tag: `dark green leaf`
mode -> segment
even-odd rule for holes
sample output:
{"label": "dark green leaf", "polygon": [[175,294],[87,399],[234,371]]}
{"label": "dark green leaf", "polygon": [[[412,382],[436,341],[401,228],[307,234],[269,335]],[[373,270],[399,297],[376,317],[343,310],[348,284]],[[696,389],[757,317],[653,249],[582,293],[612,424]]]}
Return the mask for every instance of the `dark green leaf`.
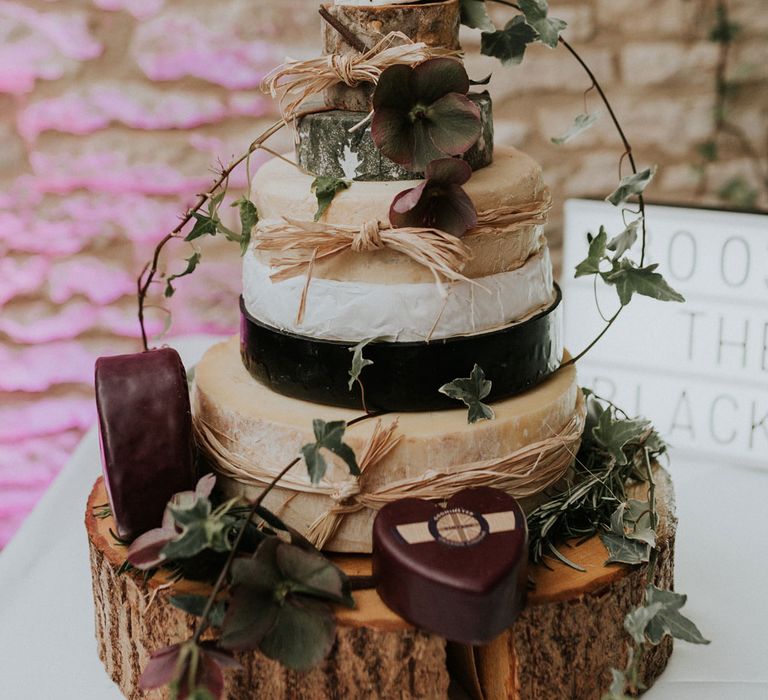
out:
{"label": "dark green leaf", "polygon": [[572,126],[561,136],[550,139],[555,145],[561,145],[571,140],[594,125],[599,117],[596,113],[583,113],[575,116]]}
{"label": "dark green leaf", "polygon": [[619,534],[623,534],[626,538],[644,542],[652,547],[656,547],[656,536],[653,510],[649,502],[635,499],[628,499],[626,503],[621,505],[620,524],[617,520],[616,527],[621,529]]}
{"label": "dark green leaf", "polygon": [[631,261],[625,258],[614,262],[612,271],[600,273],[605,282],[611,285],[615,285],[621,304],[625,306],[630,303],[634,293],[664,301],[685,302],[684,297],[676,291],[668,284],[660,273],[656,272],[659,264],[653,264],[640,268]]}
{"label": "dark green leaf", "polygon": [[629,564],[631,565],[643,563],[649,561],[650,548],[647,544],[634,540],[630,540],[623,536],[614,534],[613,532],[600,533],[600,538],[608,551],[609,557],[604,564],[619,563]]}
{"label": "dark green leaf", "polygon": [[461,0],[461,23],[471,28],[476,28],[492,32],[495,28],[488,14],[485,0]]}
{"label": "dark green leaf", "polygon": [[650,423],[644,419],[621,420],[616,418],[612,412],[606,410],[601,413],[597,425],[591,433],[599,445],[621,465],[628,463],[624,448],[628,443],[639,440],[650,427]]}
{"label": "dark green leaf", "polygon": [[601,225],[598,235],[590,240],[588,257],[576,266],[575,278],[600,273],[600,262],[604,259],[606,254],[607,234],[604,227]]}
{"label": "dark green leaf", "polygon": [[645,631],[649,623],[658,613],[663,607],[662,603],[658,602],[648,606],[641,606],[626,615],[624,622],[624,628],[638,645],[642,644],[646,641],[645,636]]}
{"label": "dark green leaf", "polygon": [[192,230],[185,238],[186,241],[192,241],[205,235],[216,236],[218,224],[218,219],[212,217],[198,212],[194,212],[193,216],[195,223]]}
{"label": "dark green leaf", "polygon": [[313,219],[317,221],[321,218],[330,206],[337,193],[350,187],[351,182],[343,178],[339,178],[328,176],[316,177],[312,183],[311,190],[315,193],[318,204],[318,208]]}
{"label": "dark green leaf", "polygon": [[312,483],[318,483],[324,475],[327,467],[325,460],[320,452],[321,447],[327,449],[341,458],[347,465],[352,475],[359,476],[360,472],[354,452],[343,440],[346,425],[345,421],[326,422],[316,418],[313,422],[313,428],[316,440],[314,444],[308,444],[302,447],[302,453],[306,462]]}
{"label": "dark green leaf", "polygon": [[468,408],[468,422],[473,423],[483,420],[491,420],[496,417],[491,407],[481,401],[491,393],[492,382],[485,379],[484,370],[475,364],[469,378],[458,378],[440,387],[439,392],[449,397],[463,402]]}
{"label": "dark green leaf", "polygon": [[540,41],[551,48],[555,48],[557,46],[560,33],[566,28],[567,24],[562,20],[548,17],[548,5],[547,0],[518,0],[518,3],[525,16],[527,23],[537,31]]}
{"label": "dark green leaf", "polygon": [[261,643],[259,648],[266,656],[275,659],[288,668],[299,671],[311,668],[324,659],[330,651],[335,639],[335,617],[330,606],[326,603],[303,597],[287,599],[279,609],[276,621]]}
{"label": "dark green leaf", "polygon": [[274,627],[277,622],[280,611],[280,603],[275,599],[273,591],[256,589],[243,586],[237,586],[233,588],[231,601],[226,614],[222,630],[221,643],[224,648],[235,650],[251,650],[258,649],[265,637]]}
{"label": "dark green leaf", "polygon": [[327,464],[322,454],[320,453],[319,446],[316,444],[307,444],[302,447],[301,451],[307,467],[312,483],[316,484],[321,481],[327,470]]}
{"label": "dark green leaf", "polygon": [[605,200],[616,206],[623,205],[626,201],[632,197],[643,193],[646,188],[652,180],[656,172],[656,165],[651,168],[647,168],[635,174],[624,177],[621,181],[618,188],[610,195]]}
{"label": "dark green leaf", "polygon": [[652,585],[646,590],[646,603],[649,607],[659,603],[662,607],[649,622],[645,631],[647,639],[654,645],[659,644],[666,635],[670,635],[677,639],[696,644],[709,644],[709,640],[705,639],[694,623],[679,612],[687,600],[687,596],[669,591],[664,591]]}
{"label": "dark green leaf", "polygon": [[481,54],[496,57],[505,65],[513,65],[518,64],[522,61],[526,47],[530,43],[534,42],[538,37],[537,32],[527,23],[522,15],[517,15],[506,25],[504,29],[492,32],[484,32],[481,37]]}
{"label": "dark green leaf", "polygon": [[239,212],[241,225],[241,234],[239,238],[241,251],[241,255],[244,255],[248,248],[251,238],[252,230],[259,220],[259,216],[256,206],[249,200],[245,197],[241,197],[230,205],[239,208]]}
{"label": "dark green leaf", "polygon": [[614,252],[613,261],[617,261],[620,258],[633,246],[637,239],[638,235],[638,229],[642,219],[636,219],[627,226],[624,231],[610,240],[607,245],[607,249]]}
{"label": "dark green leaf", "polygon": [[186,259],[187,265],[186,269],[182,272],[177,274],[173,274],[167,277],[166,282],[166,286],[164,294],[166,298],[170,298],[175,292],[172,282],[177,279],[192,274],[200,262],[201,258],[201,253],[195,251],[192,256]]}
{"label": "dark green leaf", "polygon": [[348,386],[351,391],[355,382],[360,380],[360,375],[363,369],[374,364],[372,360],[363,357],[363,349],[374,339],[368,339],[361,342],[349,349],[353,354],[351,366],[349,373],[350,378]]}
{"label": "dark green leaf", "polygon": [[[173,606],[182,610],[187,613],[197,617],[201,617],[208,600],[206,596],[193,594],[185,594],[170,597],[169,601]],[[226,609],[226,605],[224,601],[217,601],[212,607],[209,616],[210,623],[217,628],[222,627]]]}

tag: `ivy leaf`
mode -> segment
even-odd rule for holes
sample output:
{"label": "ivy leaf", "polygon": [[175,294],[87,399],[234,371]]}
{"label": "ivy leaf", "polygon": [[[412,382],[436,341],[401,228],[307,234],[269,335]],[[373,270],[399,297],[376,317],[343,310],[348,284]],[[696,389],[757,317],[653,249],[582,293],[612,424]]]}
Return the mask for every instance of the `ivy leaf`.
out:
{"label": "ivy leaf", "polygon": [[589,250],[587,258],[576,266],[575,278],[600,273],[600,263],[604,258],[606,253],[607,233],[604,227],[601,225],[598,235],[592,239],[590,236],[589,246]]}
{"label": "ivy leaf", "polygon": [[[206,606],[208,598],[206,596],[194,594],[182,594],[184,595],[171,596],[168,601],[175,607],[189,614],[197,617],[201,617]],[[217,628],[222,627],[226,609],[226,604],[223,600],[215,602],[211,609],[209,616],[210,624]]]}
{"label": "ivy leaf", "polygon": [[485,379],[484,371],[476,363],[468,378],[458,378],[440,387],[439,392],[449,397],[463,402],[468,408],[468,423],[473,423],[483,420],[493,420],[496,416],[491,407],[481,401],[491,393],[492,382]]}
{"label": "ivy leaf", "polygon": [[640,268],[627,258],[614,262],[612,270],[601,274],[604,281],[611,285],[615,285],[622,306],[628,305],[634,293],[664,301],[685,302],[684,297],[676,291],[668,284],[660,273],[656,272],[659,264],[653,264]]}
{"label": "ivy leaf", "polygon": [[461,23],[468,27],[481,29],[487,31],[493,31],[495,27],[487,11],[485,0],[461,0]]}
{"label": "ivy leaf", "polygon": [[624,628],[638,645],[645,643],[645,631],[650,621],[659,613],[663,606],[662,602],[656,602],[651,605],[645,606],[641,606],[626,615],[624,622]]}
{"label": "ivy leaf", "polygon": [[625,503],[620,505],[614,515],[617,519],[616,523],[612,522],[612,529],[630,539],[644,542],[652,547],[656,547],[656,534],[654,527],[652,510],[649,502],[635,499],[630,499]]}
{"label": "ivy leaf", "polygon": [[548,17],[548,5],[547,0],[518,0],[520,8],[523,12],[526,20],[529,25],[535,29],[538,34],[540,41],[551,48],[555,48],[558,43],[560,33],[565,29],[567,25],[565,21],[558,19]]}
{"label": "ivy leaf", "polygon": [[192,215],[195,221],[193,228],[185,238],[186,241],[192,241],[205,235],[215,236],[218,229],[219,221],[217,217],[196,212]]}
{"label": "ivy leaf", "polygon": [[538,37],[536,30],[526,23],[525,18],[521,15],[517,15],[505,25],[504,29],[491,32],[484,32],[481,36],[481,54],[498,58],[504,66],[521,64],[527,44],[535,42]]}
{"label": "ivy leaf", "polygon": [[625,177],[621,180],[618,188],[610,195],[605,200],[616,206],[623,205],[629,198],[643,193],[652,180],[656,172],[656,165],[651,168],[647,168],[637,173]]}
{"label": "ivy leaf", "polygon": [[313,429],[316,441],[303,446],[301,450],[305,460],[312,483],[317,484],[323,477],[327,469],[327,464],[321,452],[322,447],[327,449],[341,458],[347,465],[351,474],[358,477],[360,473],[354,452],[347,444],[342,441],[346,427],[345,421],[326,422],[317,418],[313,422]]}
{"label": "ivy leaf", "polygon": [[337,193],[350,187],[351,183],[348,179],[327,176],[319,176],[313,181],[311,187],[311,191],[315,193],[318,204],[318,208],[313,219],[317,221],[322,217],[330,206]]}
{"label": "ivy leaf", "polygon": [[169,275],[166,279],[166,286],[164,294],[166,298],[172,297],[175,292],[175,289],[172,284],[175,280],[193,273],[201,260],[201,252],[194,252],[192,256],[186,259],[187,265],[186,269],[181,273]]}
{"label": "ivy leaf", "polygon": [[661,608],[649,622],[645,630],[646,638],[654,645],[659,644],[666,635],[695,644],[710,644],[709,640],[705,639],[695,624],[678,611],[684,606],[687,599],[687,595],[662,590],[650,584],[646,592],[646,604],[650,606],[661,603]]}
{"label": "ivy leaf", "polygon": [[232,519],[225,513],[212,513],[212,507],[210,502],[207,498],[199,497],[193,506],[188,508],[180,508],[172,505],[168,507],[176,523],[182,527],[182,532],[178,537],[163,548],[162,553],[169,560],[188,559],[207,549],[219,552],[228,552],[232,546],[228,538],[232,528]]}
{"label": "ivy leaf", "polygon": [[624,449],[627,444],[639,440],[650,427],[649,421],[642,419],[628,419],[624,420],[615,418],[611,411],[605,410],[600,415],[597,426],[593,428],[592,434],[598,445],[615,459],[617,464],[624,465],[628,463]]}
{"label": "ivy leaf", "polygon": [[247,251],[251,238],[252,230],[259,220],[259,215],[256,206],[244,196],[232,203],[231,207],[238,207],[239,211],[241,226],[241,234],[239,238],[241,253],[241,257]]}
{"label": "ivy leaf", "polygon": [[353,353],[353,357],[349,374],[350,377],[348,385],[350,392],[355,382],[360,380],[360,375],[363,369],[374,364],[372,360],[363,357],[363,349],[374,339],[368,339],[361,342],[348,350]]}
{"label": "ivy leaf", "polygon": [[618,535],[612,532],[601,532],[600,537],[608,552],[609,557],[604,564],[617,563],[621,563],[633,565],[648,562],[649,560],[650,548],[647,544],[634,540],[628,539],[622,535]]}
{"label": "ivy leaf", "polygon": [[594,125],[598,119],[598,113],[582,113],[575,116],[572,126],[561,136],[550,139],[555,145],[561,145],[571,140]]}
{"label": "ivy leaf", "polygon": [[633,221],[625,228],[623,232],[612,238],[607,244],[607,249],[613,251],[614,255],[612,259],[615,262],[620,258],[634,245],[637,240],[638,235],[638,231],[642,218]]}

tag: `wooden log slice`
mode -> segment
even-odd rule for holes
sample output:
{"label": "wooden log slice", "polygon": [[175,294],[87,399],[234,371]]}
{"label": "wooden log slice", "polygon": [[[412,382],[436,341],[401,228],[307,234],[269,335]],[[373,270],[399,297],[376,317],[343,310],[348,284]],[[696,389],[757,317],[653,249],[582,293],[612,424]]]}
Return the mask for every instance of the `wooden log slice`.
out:
{"label": "wooden log slice", "polygon": [[[474,700],[598,700],[610,683],[610,669],[625,667],[627,636],[623,628],[624,616],[643,601],[646,567],[605,566],[606,550],[597,536],[567,551],[568,556],[587,570],[583,574],[554,561],[531,570],[537,586],[529,592],[527,608],[512,628],[487,646],[475,648],[445,643],[441,638],[417,630],[387,608],[373,589],[354,593],[357,609],[338,609],[336,641],[329,657],[322,665],[306,673],[291,672],[255,651],[237,656],[245,670],[227,675],[226,693],[230,700],[265,698],[272,700],[311,700],[359,698],[370,700],[438,700],[457,696]],[[86,516],[92,570],[98,652],[107,672],[128,699],[168,698],[165,689],[144,693],[138,689],[138,679],[153,650],[187,639],[192,633],[195,619],[168,603],[169,595],[194,592],[205,593],[205,586],[187,581],[171,584],[161,571],[147,583],[137,572],[118,574],[126,550],[112,537],[113,519],[99,514],[107,500],[103,482],[99,478],[89,498]],[[659,557],[653,583],[662,588],[672,588],[675,520],[673,491],[667,473],[657,469],[657,488]],[[645,656],[640,675],[648,687],[663,670],[673,648],[669,638]],[[344,556],[335,561],[352,576],[370,574],[370,559],[365,556]]]}
{"label": "wooden log slice", "polygon": [[[389,33],[395,31],[403,33],[415,42],[423,42],[430,46],[459,49],[460,6],[458,0],[444,0],[429,3],[371,6],[323,5],[327,11],[369,49]],[[369,111],[373,86],[368,85],[352,88],[340,84],[325,91],[325,102],[328,107],[354,111]],[[327,22],[322,21],[322,39],[325,54],[352,54],[358,52],[342,35]]]}

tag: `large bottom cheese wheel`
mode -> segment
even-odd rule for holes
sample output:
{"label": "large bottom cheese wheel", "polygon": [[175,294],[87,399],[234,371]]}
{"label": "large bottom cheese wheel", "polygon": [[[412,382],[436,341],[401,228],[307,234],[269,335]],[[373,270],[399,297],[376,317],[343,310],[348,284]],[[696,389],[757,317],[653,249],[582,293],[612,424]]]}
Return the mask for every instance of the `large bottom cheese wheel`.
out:
{"label": "large bottom cheese wheel", "polygon": [[[315,404],[277,394],[250,376],[241,362],[237,337],[212,347],[196,367],[192,400],[194,425],[210,449],[214,467],[221,475],[220,483],[228,494],[252,497],[297,455],[303,445],[315,442],[312,420],[349,421],[361,415],[360,411]],[[396,421],[400,441],[389,453],[366,469],[360,487],[368,493],[376,493],[398,481],[424,479],[435,473],[453,474],[466,465],[502,458],[528,446],[552,438],[577,421],[584,406],[573,366],[560,370],[532,390],[493,404],[496,419],[468,425],[466,408],[458,402],[456,410],[387,414],[380,419],[385,427]],[[267,505],[302,533],[346,495],[356,492],[358,486],[344,462],[327,452],[328,472],[320,485],[311,485],[305,464],[298,464],[284,479],[292,489],[277,489],[267,498]],[[376,510],[364,508],[343,516],[340,527],[326,548],[338,552],[371,552],[372,523]],[[359,457],[363,453],[377,422],[368,420],[348,428],[344,438]],[[505,489],[518,498],[533,495],[523,490]],[[575,453],[577,442],[567,446]]]}
{"label": "large bottom cheese wheel", "polygon": [[[512,628],[482,648],[454,645],[412,627],[386,607],[373,589],[354,592],[356,609],[338,609],[336,640],[325,663],[306,673],[291,672],[255,651],[238,655],[244,670],[227,676],[225,697],[231,700],[349,700],[446,700],[450,697],[474,700],[599,700],[611,682],[610,669],[625,667],[628,637],[623,627],[624,616],[643,601],[647,568],[603,564],[608,554],[597,536],[566,551],[569,557],[587,570],[581,573],[553,560],[530,571],[536,586],[529,593],[527,606]],[[98,653],[109,675],[128,699],[167,698],[167,692],[141,693],[137,681],[153,650],[190,638],[195,620],[168,603],[168,597],[188,592],[205,593],[206,587],[184,580],[171,584],[163,571],[146,583],[140,572],[118,573],[126,552],[112,537],[113,519],[95,517],[106,496],[101,479],[91,493],[86,516],[94,590]],[[673,587],[673,561],[675,526],[672,489],[667,473],[656,470],[659,556],[653,582],[662,589]],[[672,651],[671,638],[647,652],[640,665],[640,679],[649,687],[663,670]],[[337,561],[351,576],[370,573],[369,557],[337,557]]]}

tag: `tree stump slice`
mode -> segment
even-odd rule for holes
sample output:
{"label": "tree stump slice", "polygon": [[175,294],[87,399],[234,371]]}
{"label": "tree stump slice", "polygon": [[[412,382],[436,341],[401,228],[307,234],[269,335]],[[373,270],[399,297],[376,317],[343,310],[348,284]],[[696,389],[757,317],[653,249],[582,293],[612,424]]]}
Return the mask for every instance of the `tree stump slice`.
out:
{"label": "tree stump slice", "polygon": [[[432,3],[371,6],[349,6],[329,4],[324,5],[325,9],[369,49],[392,31],[401,32],[415,42],[423,42],[430,46],[459,49],[460,6],[458,0],[440,0]],[[372,84],[351,88],[341,83],[325,90],[325,105],[336,109],[368,112],[373,91]],[[350,45],[340,33],[327,22],[322,21],[323,50],[325,54],[357,54],[357,49]]]}
{"label": "tree stump slice", "polygon": [[[337,609],[337,639],[329,657],[322,665],[306,673],[291,672],[255,651],[237,655],[244,671],[228,674],[226,690],[229,700],[264,698],[271,700],[312,700],[362,698],[369,700],[438,700],[448,698],[450,679],[461,683],[461,696],[477,700],[598,700],[610,684],[610,669],[625,667],[628,637],[623,628],[624,616],[643,601],[646,568],[603,564],[608,554],[597,536],[584,543],[565,550],[568,557],[588,570],[582,574],[556,561],[531,568],[536,587],[529,592],[527,608],[512,628],[488,645],[474,648],[450,643],[412,627],[386,607],[373,589],[355,592],[356,609]],[[170,584],[162,570],[146,584],[139,572],[117,574],[126,553],[109,532],[115,527],[111,517],[96,517],[107,498],[102,479],[97,480],[89,499],[86,516],[92,570],[98,652],[108,674],[128,699],[168,698],[166,690],[141,692],[137,681],[153,650],[190,638],[196,619],[172,606],[167,598],[182,593],[206,593],[206,585],[187,581]],[[653,582],[659,587],[672,589],[675,525],[673,490],[667,472],[657,468],[657,506],[661,518],[658,530],[659,558]],[[649,687],[664,669],[673,648],[669,638],[643,658],[641,677]],[[337,556],[336,561],[350,575],[370,575],[370,559],[366,555]]]}

